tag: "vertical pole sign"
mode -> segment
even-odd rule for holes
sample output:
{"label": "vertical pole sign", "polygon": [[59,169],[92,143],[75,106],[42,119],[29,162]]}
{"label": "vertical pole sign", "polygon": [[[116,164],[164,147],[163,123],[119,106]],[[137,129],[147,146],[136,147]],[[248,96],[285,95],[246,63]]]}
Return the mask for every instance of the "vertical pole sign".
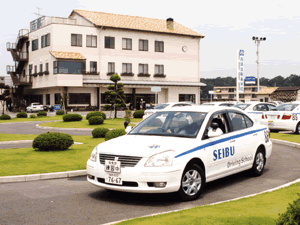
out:
{"label": "vertical pole sign", "polygon": [[237,101],[239,101],[239,93],[244,93],[244,50],[238,50],[237,67],[237,77],[236,96]]}
{"label": "vertical pole sign", "polygon": [[157,93],[161,91],[161,87],[151,87],[151,91],[154,92],[155,92],[155,104],[159,103],[158,102],[158,98]]}

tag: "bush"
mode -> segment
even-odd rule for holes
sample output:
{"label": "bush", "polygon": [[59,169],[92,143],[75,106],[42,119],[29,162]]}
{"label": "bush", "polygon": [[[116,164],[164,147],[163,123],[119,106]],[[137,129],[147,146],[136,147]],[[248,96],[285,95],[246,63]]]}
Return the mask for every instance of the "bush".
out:
{"label": "bush", "polygon": [[108,131],[105,135],[105,141],[121,136],[126,134],[125,129],[115,129]]}
{"label": "bush", "polygon": [[0,120],[9,120],[12,118],[8,115],[3,114],[3,115],[0,116]]}
{"label": "bush", "polygon": [[41,111],[37,113],[37,116],[47,116],[47,112],[45,111]]}
{"label": "bush", "polygon": [[109,105],[104,105],[103,107],[107,110],[112,106]]}
{"label": "bush", "polygon": [[86,118],[88,121],[90,117],[95,116],[99,116],[103,118],[105,121],[106,117],[106,114],[102,112],[98,111],[93,111],[95,112],[91,112],[87,114]]}
{"label": "bush", "polygon": [[17,118],[27,118],[28,116],[26,112],[20,112],[17,114]]}
{"label": "bush", "polygon": [[108,128],[95,128],[92,132],[92,136],[95,138],[104,138],[106,134],[109,130]]}
{"label": "bush", "polygon": [[67,114],[63,116],[63,120],[64,122],[75,121],[80,121],[82,120],[82,116],[78,114]]}
{"label": "bush", "polygon": [[56,150],[54,151],[61,150],[67,150],[74,142],[73,138],[69,135],[64,133],[60,133],[48,132],[47,133],[41,134],[34,139],[32,147],[35,149],[42,150]]}
{"label": "bush", "polygon": [[103,124],[104,121],[102,117],[100,116],[94,116],[90,117],[88,121],[89,121],[89,125],[96,125]]}
{"label": "bush", "polygon": [[58,111],[56,111],[56,115],[64,115],[64,111],[60,110]]}
{"label": "bush", "polygon": [[31,114],[33,115],[30,115],[30,118],[36,118],[35,114]]}
{"label": "bush", "polygon": [[133,115],[134,118],[142,118],[144,114],[144,110],[138,110],[134,112]]}
{"label": "bush", "polygon": [[276,222],[277,225],[291,224],[300,224],[300,194],[298,193],[299,198],[294,201],[293,201],[292,205],[290,202],[286,212],[282,214],[279,214],[279,217],[277,221]]}
{"label": "bush", "polygon": [[124,117],[126,122],[127,120],[129,125],[130,121],[130,117],[126,116]]}
{"label": "bush", "polygon": [[117,86],[119,89],[123,87],[123,83],[117,83]]}
{"label": "bush", "polygon": [[132,111],[130,110],[126,110],[125,113],[125,115],[129,117],[130,119],[132,116]]}
{"label": "bush", "polygon": [[120,76],[117,74],[113,74],[112,76],[111,74],[110,80],[114,82],[117,81],[121,80]]}

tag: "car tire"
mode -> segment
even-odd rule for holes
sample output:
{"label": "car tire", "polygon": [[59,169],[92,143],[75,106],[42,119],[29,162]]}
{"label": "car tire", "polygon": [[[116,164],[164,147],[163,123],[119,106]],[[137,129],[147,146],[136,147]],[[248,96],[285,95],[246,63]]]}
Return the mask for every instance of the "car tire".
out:
{"label": "car tire", "polygon": [[296,134],[300,134],[300,122],[298,122],[297,126],[296,124],[296,129],[294,133]]}
{"label": "car tire", "polygon": [[269,131],[273,133],[277,133],[281,130],[271,130]]}
{"label": "car tire", "polygon": [[205,185],[205,177],[204,173],[202,169],[199,165],[195,164],[189,164],[185,169],[182,176],[181,181],[180,189],[179,189],[178,193],[180,197],[183,201],[191,201],[196,199],[199,197],[203,190]]}
{"label": "car tire", "polygon": [[258,150],[256,151],[254,160],[253,165],[251,169],[252,174],[255,176],[259,176],[263,173],[266,161],[265,154],[263,150],[261,149],[263,148],[258,148]]}

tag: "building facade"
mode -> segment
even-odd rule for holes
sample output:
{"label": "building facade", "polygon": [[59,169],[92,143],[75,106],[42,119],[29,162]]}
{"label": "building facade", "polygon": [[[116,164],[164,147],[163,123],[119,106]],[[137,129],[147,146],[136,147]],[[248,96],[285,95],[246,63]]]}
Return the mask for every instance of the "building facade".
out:
{"label": "building facade", "polygon": [[271,99],[274,101],[290,102],[293,101],[300,101],[300,87],[278,87],[271,95]]}
{"label": "building facade", "polygon": [[101,108],[105,103],[105,93],[108,85],[113,84],[109,79],[111,75],[117,73],[121,77],[126,97],[126,102],[137,106],[142,101],[146,104],[154,103],[155,96],[151,89],[154,85],[162,88],[158,95],[158,104],[166,102],[189,101],[200,104],[200,86],[205,86],[200,80],[200,41],[204,36],[170,19],[162,20],[79,10],[73,10],[68,18],[50,17],[42,17],[30,23],[30,30],[20,30],[17,43],[7,43],[7,50],[11,52],[15,62],[15,66],[7,66],[7,73],[11,75],[14,85],[19,87],[19,102],[26,104],[38,101],[45,105],[53,105],[60,104],[61,96],[67,95],[66,105],[70,108],[83,107],[90,107]]}

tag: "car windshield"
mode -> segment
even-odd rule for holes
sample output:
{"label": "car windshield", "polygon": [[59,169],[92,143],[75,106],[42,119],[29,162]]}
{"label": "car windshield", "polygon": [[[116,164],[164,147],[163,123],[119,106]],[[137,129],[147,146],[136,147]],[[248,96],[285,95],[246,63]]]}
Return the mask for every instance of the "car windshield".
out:
{"label": "car windshield", "polygon": [[208,106],[214,106],[216,104],[209,103],[205,103],[201,105]]}
{"label": "car windshield", "polygon": [[197,112],[184,112],[173,111],[169,112],[159,112],[155,113],[140,123],[131,131],[130,131],[128,135],[149,135],[164,136],[183,137],[187,137],[194,138],[197,134],[200,129],[204,119],[207,113]]}
{"label": "car windshield", "polygon": [[153,108],[156,109],[163,109],[169,105],[170,104],[163,104],[159,105]]}
{"label": "car windshield", "polygon": [[299,104],[284,104],[280,105],[273,109],[270,110],[274,111],[291,111],[295,109]]}
{"label": "car windshield", "polygon": [[243,110],[244,110],[250,106],[250,104],[237,104],[232,107],[235,107],[239,108]]}

